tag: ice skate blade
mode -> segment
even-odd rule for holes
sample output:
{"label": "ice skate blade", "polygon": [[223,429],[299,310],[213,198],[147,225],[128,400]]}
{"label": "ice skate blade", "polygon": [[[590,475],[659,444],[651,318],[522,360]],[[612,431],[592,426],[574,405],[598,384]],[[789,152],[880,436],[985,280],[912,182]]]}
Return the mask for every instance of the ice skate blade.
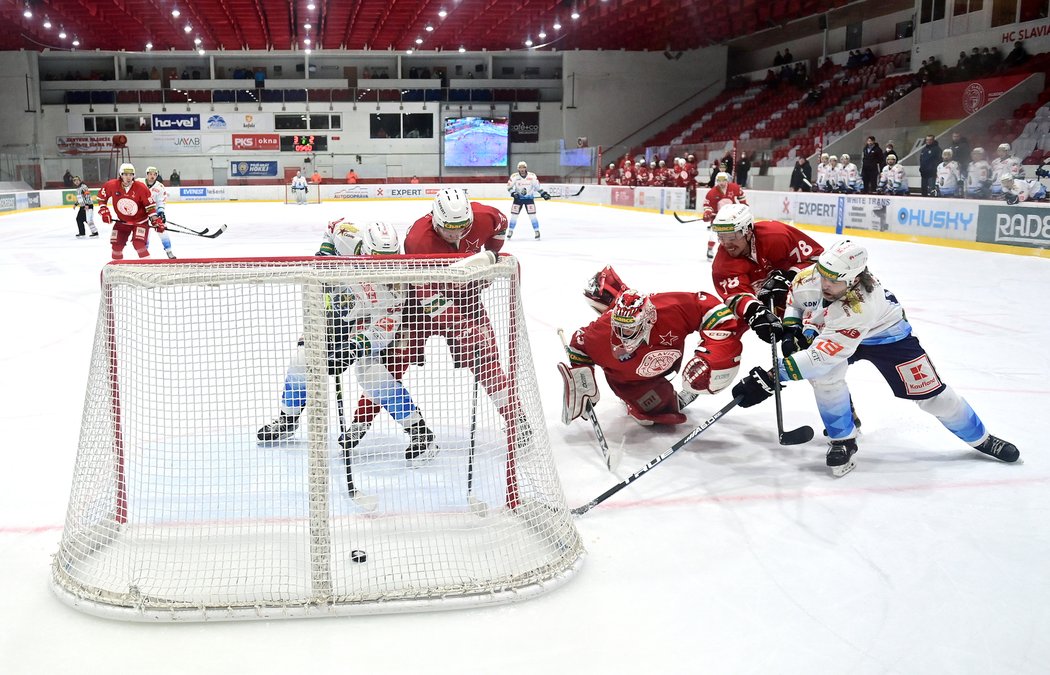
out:
{"label": "ice skate blade", "polygon": [[838,478],[845,475],[854,469],[856,465],[856,461],[854,458],[850,458],[850,460],[845,464],[838,466],[828,467],[834,477]]}
{"label": "ice skate blade", "polygon": [[423,453],[411,458],[406,458],[407,467],[414,469],[423,467],[431,464],[438,454],[439,450],[437,446],[432,444]]}

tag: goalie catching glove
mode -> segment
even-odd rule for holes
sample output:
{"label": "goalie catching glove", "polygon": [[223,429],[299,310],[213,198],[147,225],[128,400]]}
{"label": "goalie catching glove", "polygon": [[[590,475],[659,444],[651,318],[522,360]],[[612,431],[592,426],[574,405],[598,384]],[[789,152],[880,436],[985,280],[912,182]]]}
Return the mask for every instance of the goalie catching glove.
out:
{"label": "goalie catching glove", "polygon": [[600,314],[610,309],[622,292],[628,289],[627,285],[622,281],[611,265],[607,265],[590,279],[584,289],[583,293],[586,300],[596,312]]}
{"label": "goalie catching glove", "polygon": [[563,380],[564,388],[562,416],[562,422],[567,425],[577,418],[582,416],[589,402],[592,407],[600,400],[600,393],[597,387],[592,366],[583,366],[569,367],[563,363],[558,363],[558,368]]}

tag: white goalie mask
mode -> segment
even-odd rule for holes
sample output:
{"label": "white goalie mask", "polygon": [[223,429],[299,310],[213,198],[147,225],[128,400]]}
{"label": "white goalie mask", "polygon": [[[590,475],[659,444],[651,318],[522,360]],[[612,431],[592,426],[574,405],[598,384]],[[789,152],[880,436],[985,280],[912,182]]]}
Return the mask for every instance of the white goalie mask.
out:
{"label": "white goalie mask", "polygon": [[619,296],[612,310],[611,318],[614,352],[617,350],[616,340],[627,355],[633,353],[643,342],[648,340],[650,332],[657,318],[656,310],[648,295],[643,295],[634,290],[628,289]]}

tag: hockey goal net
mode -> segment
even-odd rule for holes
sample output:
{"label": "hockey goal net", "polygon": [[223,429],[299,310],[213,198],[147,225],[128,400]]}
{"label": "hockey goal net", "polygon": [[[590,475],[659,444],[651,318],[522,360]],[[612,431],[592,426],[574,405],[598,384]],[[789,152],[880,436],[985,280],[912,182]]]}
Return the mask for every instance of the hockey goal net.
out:
{"label": "hockey goal net", "polygon": [[[310,184],[305,192],[302,196],[305,203],[312,204],[321,204],[321,189],[319,185]],[[298,203],[298,193],[301,191],[293,190],[290,184],[285,184],[285,204],[294,204]]]}
{"label": "hockey goal net", "polygon": [[[106,265],[74,476],[62,540],[52,567],[52,587],[62,600],[88,613],[128,620],[206,620],[384,613],[472,606],[523,599],[557,586],[578,568],[584,552],[556,474],[522,316],[516,259],[508,256],[479,267],[454,266],[451,258],[379,256],[370,258],[300,258],[173,262],[123,261]],[[409,434],[388,409],[380,407],[355,449],[343,451],[339,435],[357,412],[362,383],[386,380],[357,362],[336,378],[330,374],[334,321],[349,320],[345,289],[392,288],[404,298],[401,325],[379,368],[387,374],[394,357],[408,354],[410,363],[401,381],[434,436],[435,456],[421,466],[408,461]],[[418,288],[443,289],[463,318],[442,336],[414,298]],[[260,442],[261,429],[289,404],[302,407],[299,428],[279,442]],[[485,339],[464,350],[464,325],[480,327]],[[351,494],[346,465],[350,465],[355,492]]]}

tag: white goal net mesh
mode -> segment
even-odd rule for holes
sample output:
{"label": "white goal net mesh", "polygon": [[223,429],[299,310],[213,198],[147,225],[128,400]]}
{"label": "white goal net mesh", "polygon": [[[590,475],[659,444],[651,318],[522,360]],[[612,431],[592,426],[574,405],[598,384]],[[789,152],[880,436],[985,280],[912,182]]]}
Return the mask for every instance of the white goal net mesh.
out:
{"label": "white goal net mesh", "polygon": [[[451,258],[378,257],[113,263],[104,268],[102,295],[70,500],[61,544],[52,566],[52,586],[61,599],[92,614],[135,620],[205,620],[412,611],[517,600],[556,586],[579,566],[584,551],[556,475],[520,305],[517,264],[511,256],[481,267],[450,266]],[[387,349],[380,341],[358,354],[364,327],[384,310],[397,333]]]}

